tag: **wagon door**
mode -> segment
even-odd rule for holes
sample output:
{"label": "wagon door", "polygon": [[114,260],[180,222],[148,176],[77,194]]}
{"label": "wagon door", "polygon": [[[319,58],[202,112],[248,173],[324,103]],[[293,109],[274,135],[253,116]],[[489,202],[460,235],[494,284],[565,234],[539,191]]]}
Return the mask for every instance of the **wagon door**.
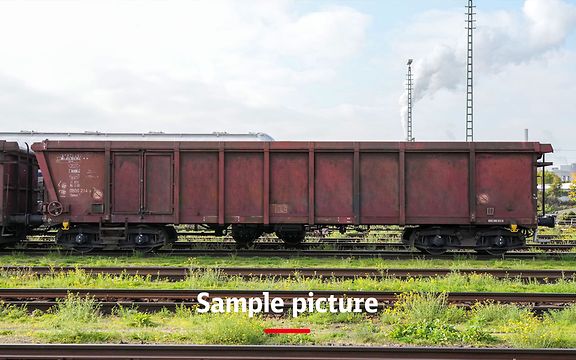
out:
{"label": "wagon door", "polygon": [[144,211],[149,214],[172,214],[173,210],[173,177],[172,154],[162,153],[144,153],[144,175],[143,198],[144,202],[143,207]]}
{"label": "wagon door", "polygon": [[114,214],[139,214],[141,211],[141,181],[142,157],[140,153],[115,153],[113,158],[112,201],[112,210]]}
{"label": "wagon door", "polygon": [[113,214],[146,214],[157,215],[173,213],[173,181],[172,154],[155,152],[140,152],[136,153],[115,153],[113,159],[113,171],[112,208]]}

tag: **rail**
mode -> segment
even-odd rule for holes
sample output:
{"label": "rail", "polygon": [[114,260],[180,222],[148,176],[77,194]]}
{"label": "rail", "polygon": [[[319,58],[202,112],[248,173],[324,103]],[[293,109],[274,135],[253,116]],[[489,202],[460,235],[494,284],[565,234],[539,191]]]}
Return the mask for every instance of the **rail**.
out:
{"label": "rail", "polygon": [[233,276],[247,278],[273,277],[278,278],[310,277],[347,279],[360,278],[399,278],[404,279],[412,277],[433,277],[454,274],[468,275],[473,274],[485,274],[501,279],[510,279],[535,280],[543,282],[551,282],[563,279],[576,279],[576,270],[506,269],[465,268],[458,269],[437,268],[433,269],[395,268],[384,269],[372,268],[316,268],[312,267],[302,268],[255,268],[237,267],[209,268],[158,266],[125,266],[119,267],[67,266],[2,266],[0,270],[7,272],[22,273],[31,273],[39,275],[50,275],[56,273],[81,271],[90,274],[146,276],[171,280],[181,280],[195,274],[212,271],[224,276]]}
{"label": "rail", "polygon": [[464,359],[507,360],[529,360],[536,359],[559,360],[574,359],[576,355],[576,349],[535,349],[489,348],[418,347],[385,347],[303,346],[230,346],[198,345],[169,345],[93,344],[88,345],[74,344],[0,344],[0,357],[4,359],[20,359],[24,358],[45,359],[188,359],[220,360],[227,359],[260,360],[268,359],[285,360],[339,359],[348,360],[379,359]]}

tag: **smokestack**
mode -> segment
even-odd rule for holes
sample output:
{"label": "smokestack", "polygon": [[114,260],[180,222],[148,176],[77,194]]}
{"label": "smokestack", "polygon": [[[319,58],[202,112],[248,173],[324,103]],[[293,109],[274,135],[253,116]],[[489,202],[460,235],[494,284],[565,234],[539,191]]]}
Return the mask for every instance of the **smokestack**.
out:
{"label": "smokestack", "polygon": [[529,137],[528,133],[529,135],[529,132],[527,128],[525,129],[524,130],[524,141],[527,142],[528,142]]}

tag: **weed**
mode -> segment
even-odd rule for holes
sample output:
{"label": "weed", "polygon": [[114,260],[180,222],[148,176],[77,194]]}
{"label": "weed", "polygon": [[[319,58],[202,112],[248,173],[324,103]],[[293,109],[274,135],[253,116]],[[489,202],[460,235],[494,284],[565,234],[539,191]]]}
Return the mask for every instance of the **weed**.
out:
{"label": "weed", "polygon": [[510,334],[509,340],[512,345],[517,347],[538,348],[554,348],[573,347],[576,345],[574,341],[570,339],[567,333],[561,329],[554,327],[547,321],[540,320],[534,316],[523,321],[517,322],[512,322],[508,325],[507,330]]}
{"label": "weed", "polygon": [[194,308],[181,304],[177,306],[176,307],[174,313],[174,317],[183,319],[188,318],[190,318],[195,315]]}
{"label": "weed", "polygon": [[392,309],[383,312],[381,319],[384,323],[392,323],[405,322],[409,323],[426,322],[430,322],[435,320],[439,320],[451,323],[455,323],[464,321],[466,314],[465,310],[447,304],[447,295],[444,293],[439,294],[429,293],[417,293],[411,292],[409,293],[401,294]]}
{"label": "weed", "polygon": [[90,330],[86,330],[75,328],[69,329],[37,333],[37,336],[44,339],[48,342],[53,343],[104,343],[117,342],[121,340],[121,336],[119,333],[107,331]]}
{"label": "weed", "polygon": [[505,304],[490,302],[485,302],[483,303],[478,303],[473,306],[470,313],[470,323],[481,326],[491,326],[497,329],[502,327],[511,322],[521,322],[532,317],[533,316],[529,309],[510,304]]}
{"label": "weed", "polygon": [[498,339],[488,332],[484,330],[480,327],[476,325],[467,327],[461,331],[462,341],[468,343],[476,344],[481,343],[491,343],[498,342]]}
{"label": "weed", "polygon": [[194,329],[200,337],[198,341],[208,344],[228,344],[232,345],[255,344],[261,344],[266,341],[266,337],[263,332],[264,327],[262,321],[257,318],[250,318],[246,315],[241,313],[227,313],[217,316],[201,316],[204,318],[203,325],[200,329]]}
{"label": "weed", "polygon": [[80,326],[83,324],[96,323],[100,318],[99,310],[100,306],[93,297],[81,297],[76,294],[68,294],[67,298],[63,300],[58,299],[57,306],[54,318],[54,326],[61,328],[72,328]]}
{"label": "weed", "polygon": [[355,259],[351,258],[344,259],[336,258],[319,259],[312,257],[296,257],[287,259],[268,257],[238,257],[233,254],[215,257],[211,256],[187,257],[170,255],[164,256],[147,256],[140,254],[133,256],[74,256],[55,253],[43,256],[32,256],[16,252],[9,255],[3,255],[0,260],[0,265],[11,265],[32,266],[36,265],[57,267],[62,266],[168,266],[201,267],[247,267],[251,268],[266,267],[339,267],[360,268],[373,267],[382,269],[393,268],[477,268],[520,269],[532,268],[543,269],[563,269],[570,270],[576,268],[576,258],[573,254],[569,254],[561,259],[506,259],[478,260],[461,256],[458,261],[450,260],[434,260],[418,258],[411,260],[385,260],[378,258]]}
{"label": "weed", "polygon": [[347,323],[359,323],[365,321],[366,319],[365,315],[361,313],[331,313],[327,312],[323,313],[317,312],[312,312],[298,317],[298,321],[304,322],[308,324],[324,324]]}
{"label": "weed", "polygon": [[268,339],[267,338],[267,343],[270,343],[280,345],[311,345],[316,343],[314,335],[308,334],[284,334],[282,335],[270,335]]}
{"label": "weed", "polygon": [[421,321],[416,323],[402,324],[396,324],[393,329],[388,335],[392,338],[406,343],[427,344],[451,344],[463,342],[469,343],[494,342],[496,339],[491,335],[477,327],[468,328],[463,331],[457,329],[452,325],[444,323],[438,319],[430,321]]}
{"label": "weed", "polygon": [[137,308],[128,308],[120,307],[116,310],[116,314],[122,319],[122,321],[130,327],[154,327],[159,325],[152,320],[152,315],[148,313],[139,312]]}
{"label": "weed", "polygon": [[553,310],[549,312],[546,316],[548,320],[554,323],[558,324],[567,325],[571,325],[576,324],[576,305],[574,303],[568,307],[560,310]]}
{"label": "weed", "polygon": [[150,331],[138,331],[136,332],[132,332],[128,334],[129,339],[137,341],[141,343],[153,343],[158,341],[161,336],[159,333]]}
{"label": "weed", "polygon": [[0,320],[5,320],[11,322],[15,322],[24,321],[30,318],[27,310],[25,306],[18,306],[1,303],[0,306]]}

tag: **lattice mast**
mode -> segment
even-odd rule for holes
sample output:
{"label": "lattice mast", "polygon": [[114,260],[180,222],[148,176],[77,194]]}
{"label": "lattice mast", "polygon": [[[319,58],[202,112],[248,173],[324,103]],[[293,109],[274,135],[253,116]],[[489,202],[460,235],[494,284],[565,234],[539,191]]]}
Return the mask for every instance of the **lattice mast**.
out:
{"label": "lattice mast", "polygon": [[473,132],[473,31],[475,28],[475,22],[474,15],[477,15],[474,11],[475,7],[473,4],[473,0],[468,0],[468,5],[466,6],[467,12],[467,27],[466,25],[467,33],[467,69],[466,102],[466,141],[471,143],[474,139]]}
{"label": "lattice mast", "polygon": [[407,63],[408,68],[407,75],[407,134],[406,141],[412,142],[416,140],[413,136],[413,126],[412,111],[413,101],[412,95],[413,89],[412,74],[412,70],[411,65],[414,59],[409,59]]}

